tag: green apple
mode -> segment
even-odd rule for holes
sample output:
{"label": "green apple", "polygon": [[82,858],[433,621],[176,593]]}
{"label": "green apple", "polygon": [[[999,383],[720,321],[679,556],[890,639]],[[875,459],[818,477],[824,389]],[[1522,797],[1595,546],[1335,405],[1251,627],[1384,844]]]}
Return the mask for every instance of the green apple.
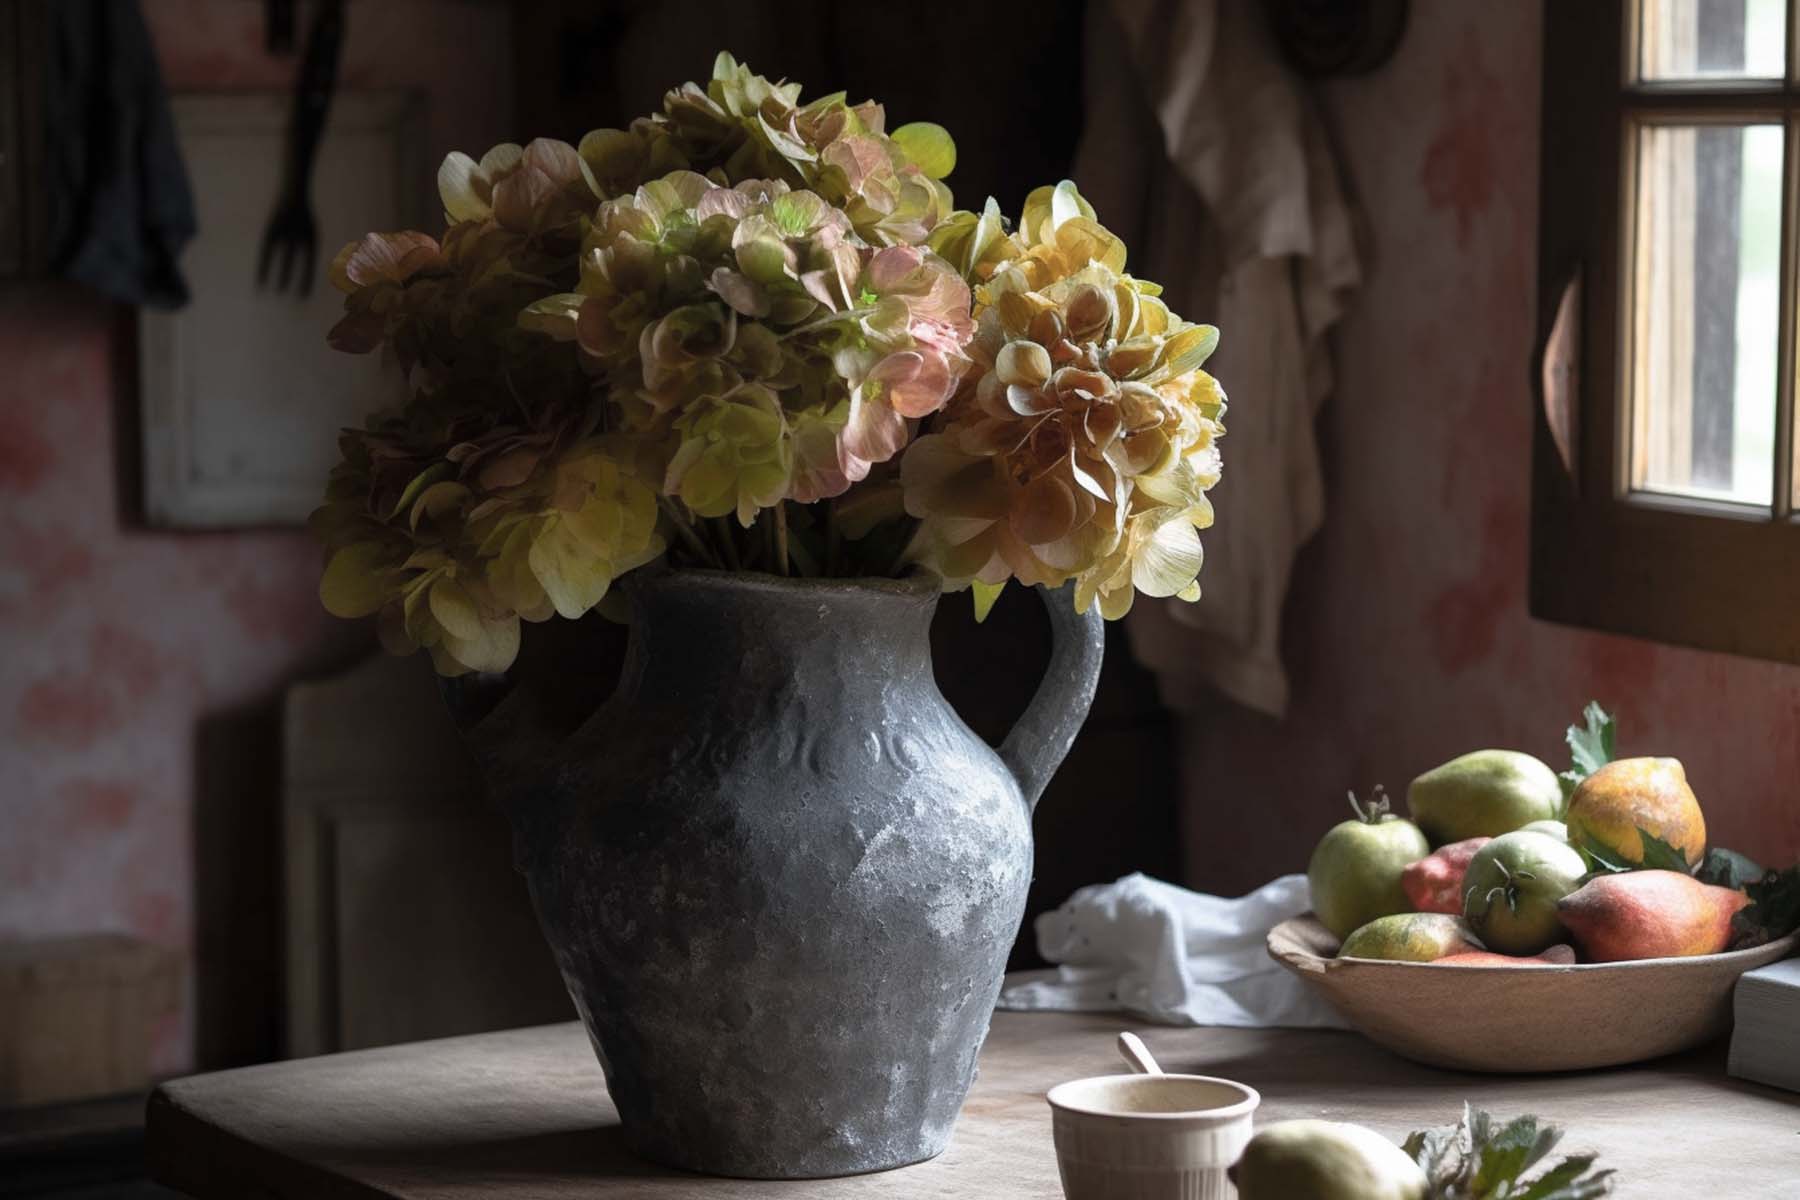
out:
{"label": "green apple", "polygon": [[1534,955],[1568,937],[1558,913],[1557,903],[1577,889],[1588,868],[1580,853],[1565,842],[1545,833],[1521,830],[1494,838],[1475,853],[1464,878],[1464,919],[1491,951],[1518,956]]}
{"label": "green apple", "polygon": [[1358,803],[1353,793],[1349,799],[1356,816],[1331,828],[1314,849],[1307,872],[1313,908],[1320,921],[1340,940],[1375,918],[1409,911],[1411,907],[1400,878],[1405,867],[1431,853],[1425,836],[1416,825],[1389,813],[1387,799],[1379,790],[1366,808]]}

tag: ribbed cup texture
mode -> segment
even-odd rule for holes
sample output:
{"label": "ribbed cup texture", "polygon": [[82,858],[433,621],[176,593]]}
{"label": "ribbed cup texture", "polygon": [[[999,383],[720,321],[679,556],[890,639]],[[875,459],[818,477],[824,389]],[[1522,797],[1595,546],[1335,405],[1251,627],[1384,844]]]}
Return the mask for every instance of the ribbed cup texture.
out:
{"label": "ribbed cup texture", "polygon": [[1224,1121],[1088,1114],[1054,1110],[1053,1133],[1066,1200],[1232,1200],[1237,1194],[1225,1171],[1240,1156],[1251,1135],[1251,1114]]}

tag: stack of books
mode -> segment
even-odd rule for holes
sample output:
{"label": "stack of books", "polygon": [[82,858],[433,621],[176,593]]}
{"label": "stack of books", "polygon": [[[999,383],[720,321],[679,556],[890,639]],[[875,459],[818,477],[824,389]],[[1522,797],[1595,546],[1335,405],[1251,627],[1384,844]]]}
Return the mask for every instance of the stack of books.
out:
{"label": "stack of books", "polygon": [[1730,1075],[1800,1093],[1800,958],[1793,958],[1743,974],[1736,987],[1734,998],[1735,1022],[1728,1063]]}

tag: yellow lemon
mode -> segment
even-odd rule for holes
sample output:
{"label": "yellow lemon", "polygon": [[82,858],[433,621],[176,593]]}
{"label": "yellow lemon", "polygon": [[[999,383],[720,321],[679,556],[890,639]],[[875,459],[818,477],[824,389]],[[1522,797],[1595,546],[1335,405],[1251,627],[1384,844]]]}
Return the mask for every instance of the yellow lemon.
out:
{"label": "yellow lemon", "polygon": [[1697,865],[1705,853],[1706,831],[1702,812],[1678,759],[1641,757],[1610,762],[1584,779],[1571,797],[1565,817],[1572,842],[1636,865],[1644,861],[1642,829],[1683,852],[1690,866]]}

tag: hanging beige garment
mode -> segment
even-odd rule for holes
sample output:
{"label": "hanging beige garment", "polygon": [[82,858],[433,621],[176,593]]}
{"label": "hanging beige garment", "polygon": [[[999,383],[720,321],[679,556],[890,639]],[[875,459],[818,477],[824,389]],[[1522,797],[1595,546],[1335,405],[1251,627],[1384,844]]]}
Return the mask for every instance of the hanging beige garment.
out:
{"label": "hanging beige garment", "polygon": [[1320,122],[1299,82],[1282,63],[1255,0],[1098,0],[1090,5],[1083,67],[1088,114],[1074,176],[1101,216],[1132,248],[1132,272],[1162,282],[1173,311],[1222,328],[1221,348],[1209,367],[1229,393],[1223,479],[1213,493],[1219,523],[1203,533],[1206,555],[1200,602],[1139,601],[1127,621],[1135,653],[1157,674],[1166,704],[1192,710],[1211,689],[1262,712],[1283,714],[1289,687],[1279,652],[1280,619],[1294,556],[1323,520],[1323,489],[1313,418],[1332,381],[1325,335],[1361,278],[1351,216]]}

